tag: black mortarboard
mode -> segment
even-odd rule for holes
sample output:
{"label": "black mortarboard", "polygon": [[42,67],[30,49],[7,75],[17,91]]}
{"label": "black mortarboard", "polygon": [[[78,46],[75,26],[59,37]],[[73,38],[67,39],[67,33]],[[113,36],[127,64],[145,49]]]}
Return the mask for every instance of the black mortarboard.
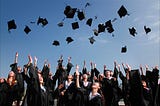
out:
{"label": "black mortarboard", "polygon": [[89,18],[86,23],[87,25],[91,26],[92,24],[92,20],[94,19],[90,18]]}
{"label": "black mortarboard", "polygon": [[74,22],[73,24],[72,22],[72,29],[74,30],[79,28],[79,26],[78,22]]}
{"label": "black mortarboard", "polygon": [[98,27],[98,33],[105,32],[105,25],[103,24],[99,24]]}
{"label": "black mortarboard", "polygon": [[55,40],[54,40],[52,44],[52,45],[59,46],[60,45],[59,41]]}
{"label": "black mortarboard", "polygon": [[109,21],[105,22],[105,26],[109,33],[112,33],[114,30],[110,19]]}
{"label": "black mortarboard", "polygon": [[96,36],[98,36],[98,34],[99,34],[97,29],[93,29],[95,37]]}
{"label": "black mortarboard", "polygon": [[64,23],[62,22],[61,22],[57,24],[59,27],[63,27]]}
{"label": "black mortarboard", "polygon": [[24,32],[27,34],[32,30],[27,26],[24,28]]}
{"label": "black mortarboard", "polygon": [[70,6],[66,6],[64,11],[64,15],[65,14],[67,18],[73,18],[77,9],[78,8],[71,8]]}
{"label": "black mortarboard", "polygon": [[43,18],[39,17],[37,23],[38,26],[41,22],[42,26],[44,26],[48,24],[48,22],[46,18]]}
{"label": "black mortarboard", "polygon": [[121,48],[121,53],[126,53],[127,51],[127,46],[125,46]]}
{"label": "black mortarboard", "polygon": [[8,21],[8,31],[10,31],[12,29],[16,29],[17,27],[16,23],[15,25],[15,20],[10,20],[12,21]]}
{"label": "black mortarboard", "polygon": [[73,41],[74,41],[71,37],[67,37],[66,39],[67,43],[68,44],[72,42]]}
{"label": "black mortarboard", "polygon": [[125,7],[122,5],[118,11],[118,13],[120,17],[121,18],[125,16],[125,15],[129,15]]}
{"label": "black mortarboard", "polygon": [[85,8],[88,6],[92,5],[91,4],[87,2],[85,6]]}
{"label": "black mortarboard", "polygon": [[43,22],[43,18],[39,17],[37,22],[37,26],[38,25]]}
{"label": "black mortarboard", "polygon": [[150,31],[151,33],[151,28],[148,27],[148,29],[145,25],[144,28],[144,29],[147,35]]}
{"label": "black mortarboard", "polygon": [[42,25],[44,26],[48,24],[48,22],[46,18],[44,19],[43,20]]}
{"label": "black mortarboard", "polygon": [[85,17],[84,12],[82,11],[78,11],[78,15],[77,15],[79,20],[83,20]]}
{"label": "black mortarboard", "polygon": [[133,26],[132,28],[129,28],[129,31],[132,36],[136,36],[134,35],[137,34],[136,30]]}
{"label": "black mortarboard", "polygon": [[96,41],[95,40],[93,36],[89,38],[91,44],[92,44]]}

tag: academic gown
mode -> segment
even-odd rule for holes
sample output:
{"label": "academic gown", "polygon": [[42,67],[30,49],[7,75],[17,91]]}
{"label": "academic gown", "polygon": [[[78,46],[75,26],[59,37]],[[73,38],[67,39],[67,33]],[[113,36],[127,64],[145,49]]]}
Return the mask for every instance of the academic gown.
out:
{"label": "academic gown", "polygon": [[80,84],[81,89],[83,89],[82,92],[83,92],[84,100],[84,106],[88,106],[89,100],[88,102],[89,94],[90,92],[92,88],[91,89],[92,83],[90,82],[88,82],[87,86],[85,86],[83,81],[81,81]]}
{"label": "academic gown", "polygon": [[12,71],[15,73],[18,86],[18,90],[16,94],[17,94],[16,99],[16,100],[21,101],[21,100],[24,95],[24,80],[22,74],[23,73],[18,73],[17,68],[17,63],[12,64],[10,66]]}
{"label": "academic gown", "polygon": [[[102,102],[101,95],[96,95],[95,97],[91,98],[89,98],[89,105],[87,106],[102,106]],[[106,104],[106,106],[107,106],[107,105]]]}
{"label": "academic gown", "polygon": [[6,106],[7,100],[7,85],[6,81],[2,83],[0,83],[0,106]]}

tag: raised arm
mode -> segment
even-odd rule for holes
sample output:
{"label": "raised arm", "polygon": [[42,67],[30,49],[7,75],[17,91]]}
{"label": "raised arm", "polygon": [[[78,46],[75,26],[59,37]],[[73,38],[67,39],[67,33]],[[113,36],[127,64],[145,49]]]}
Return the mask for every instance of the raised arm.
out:
{"label": "raised arm", "polygon": [[79,75],[79,67],[80,66],[76,65],[76,71],[75,69],[76,79],[76,87],[79,88],[80,88],[79,77],[80,73]]}

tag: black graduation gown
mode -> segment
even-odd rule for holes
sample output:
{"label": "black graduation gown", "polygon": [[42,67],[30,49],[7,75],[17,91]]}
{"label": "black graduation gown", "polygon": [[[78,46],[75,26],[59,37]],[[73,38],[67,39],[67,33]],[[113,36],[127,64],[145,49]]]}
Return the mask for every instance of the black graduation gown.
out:
{"label": "black graduation gown", "polygon": [[17,68],[17,63],[12,64],[10,66],[12,71],[15,73],[18,86],[18,90],[16,94],[17,94],[16,99],[16,100],[20,101],[24,95],[24,80],[22,74],[23,73],[18,73]]}
{"label": "black graduation gown", "polygon": [[111,106],[112,105],[113,95],[113,88],[112,83],[113,85],[113,80],[111,79],[103,78],[102,86],[102,90],[105,100],[105,105],[107,106]]}
{"label": "black graduation gown", "polygon": [[2,82],[4,83],[0,83],[0,106],[6,106],[7,96],[7,86],[6,82]]}
{"label": "black graduation gown", "polygon": [[[96,96],[90,100],[89,101],[89,105],[87,106],[102,106],[102,100],[100,95],[98,95]],[[106,104],[106,106],[107,106],[107,105]]]}
{"label": "black graduation gown", "polygon": [[123,95],[125,105],[130,106],[131,104],[129,99],[130,93],[130,84],[128,79],[123,75],[121,71],[119,72],[119,76],[122,81],[122,97]]}
{"label": "black graduation gown", "polygon": [[34,64],[30,64],[29,68],[28,66],[29,72],[29,76],[24,74],[23,72],[23,76],[27,84],[27,87],[26,94],[25,98],[23,102],[27,102],[25,103],[27,104],[23,103],[23,105],[21,106],[41,106],[42,103],[43,105],[43,101],[41,99],[41,91],[39,82],[37,70],[38,70],[37,68],[32,65]]}
{"label": "black graduation gown", "polygon": [[131,89],[130,92],[130,96],[131,106],[144,106],[143,95],[142,85],[141,80],[140,74],[138,69],[136,70],[131,70],[130,79],[130,85]]}
{"label": "black graduation gown", "polygon": [[8,83],[7,86],[7,90],[6,101],[6,105],[4,106],[12,106],[13,101],[17,100],[17,95],[18,87],[17,83],[15,84],[12,86],[11,87]]}
{"label": "black graduation gown", "polygon": [[160,84],[158,84],[158,85],[155,98],[154,105],[155,106],[160,106]]}
{"label": "black graduation gown", "polygon": [[84,100],[84,106],[88,106],[89,102],[88,100],[89,96],[89,94],[92,88],[90,87],[92,87],[92,83],[90,82],[89,81],[87,86],[84,86],[83,81],[81,81],[80,84],[81,89],[82,89]]}

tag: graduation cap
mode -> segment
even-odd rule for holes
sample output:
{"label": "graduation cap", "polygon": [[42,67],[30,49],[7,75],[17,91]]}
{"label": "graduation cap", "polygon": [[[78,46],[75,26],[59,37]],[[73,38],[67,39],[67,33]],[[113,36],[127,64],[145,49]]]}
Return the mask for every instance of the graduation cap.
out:
{"label": "graduation cap", "polygon": [[96,41],[93,36],[89,38],[91,44],[92,44]]}
{"label": "graduation cap", "polygon": [[73,41],[74,41],[71,37],[67,37],[66,39],[67,43],[68,44],[72,42]]}
{"label": "graduation cap", "polygon": [[85,8],[91,5],[91,4],[87,2],[85,6]]}
{"label": "graduation cap", "polygon": [[27,26],[24,28],[24,32],[27,34],[32,30]]}
{"label": "graduation cap", "polygon": [[52,44],[52,45],[59,46],[60,45],[59,41],[55,40],[54,40]]}
{"label": "graduation cap", "polygon": [[121,53],[126,53],[127,51],[127,46],[125,46],[121,48]]}
{"label": "graduation cap", "polygon": [[16,29],[17,27],[16,23],[15,25],[15,20],[14,19],[10,21],[8,21],[8,31],[10,31],[12,29]]}
{"label": "graduation cap", "polygon": [[98,27],[98,33],[105,32],[105,25],[103,24],[99,24]]}
{"label": "graduation cap", "polygon": [[135,34],[137,34],[136,30],[133,26],[132,28],[129,28],[129,31],[131,35],[135,37]]}
{"label": "graduation cap", "polygon": [[82,11],[78,11],[78,15],[77,15],[80,21],[84,19],[85,17],[84,12]]}
{"label": "graduation cap", "polygon": [[72,22],[72,29],[74,30],[79,28],[79,26],[78,22],[74,22],[73,24]]}
{"label": "graduation cap", "polygon": [[90,18],[86,21],[86,24],[89,26],[93,25],[92,24],[92,20],[94,19]]}
{"label": "graduation cap", "polygon": [[111,33],[114,31],[111,21],[110,19],[109,21],[105,22],[105,26],[108,32]]}
{"label": "graduation cap", "polygon": [[122,5],[118,11],[118,13],[120,17],[121,18],[127,15],[129,15],[125,7]]}
{"label": "graduation cap", "polygon": [[97,29],[93,29],[95,37],[96,36],[98,36],[98,34],[99,34]]}
{"label": "graduation cap", "polygon": [[77,9],[78,8],[71,8],[71,6],[66,6],[64,11],[64,15],[65,14],[67,18],[73,18]]}
{"label": "graduation cap", "polygon": [[46,18],[43,18],[39,17],[37,23],[37,25],[42,24],[42,26],[44,26],[48,24],[48,22]]}
{"label": "graduation cap", "polygon": [[148,27],[148,29],[145,25],[144,28],[144,29],[147,35],[150,31],[151,33],[151,28]]}
{"label": "graduation cap", "polygon": [[57,24],[59,27],[63,27],[64,23],[62,22],[61,22]]}

